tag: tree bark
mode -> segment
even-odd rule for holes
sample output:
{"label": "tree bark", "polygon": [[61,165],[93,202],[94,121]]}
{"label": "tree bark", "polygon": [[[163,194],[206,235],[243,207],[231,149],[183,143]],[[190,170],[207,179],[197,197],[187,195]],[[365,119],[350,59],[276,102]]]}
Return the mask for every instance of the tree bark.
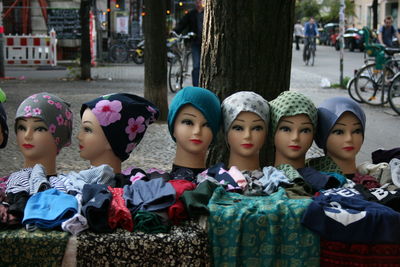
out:
{"label": "tree bark", "polygon": [[81,44],[81,79],[85,80],[90,79],[91,79],[91,63],[90,42],[89,17],[91,2],[90,0],[81,0],[80,8],[81,26],[82,31]]}
{"label": "tree bark", "polygon": [[157,0],[145,0],[145,4],[147,12],[143,22],[144,26],[145,48],[145,54],[144,52],[145,62],[144,97],[154,103],[159,108],[161,113],[159,120],[162,121],[166,121],[168,112],[167,83],[167,67],[166,44],[166,2]]}
{"label": "tree bark", "polygon": [[[291,65],[295,1],[270,1],[260,0],[242,1],[220,0],[207,0],[206,2],[203,31],[200,83],[203,87],[211,90],[218,95],[221,101],[236,91],[253,91],[261,95],[269,101],[275,98],[282,91],[289,90]],[[222,134],[219,134],[216,143],[211,146],[207,162],[208,166],[217,162],[227,162],[229,154]],[[261,159],[261,167],[267,163],[271,164],[273,155],[272,146],[262,150]],[[266,155],[268,150],[268,162]]]}

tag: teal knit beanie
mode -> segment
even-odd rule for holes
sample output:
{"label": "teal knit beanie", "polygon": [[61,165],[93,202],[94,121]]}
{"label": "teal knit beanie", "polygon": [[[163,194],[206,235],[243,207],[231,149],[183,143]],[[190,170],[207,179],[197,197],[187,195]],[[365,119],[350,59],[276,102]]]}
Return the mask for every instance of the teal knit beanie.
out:
{"label": "teal knit beanie", "polygon": [[201,112],[209,124],[213,134],[213,138],[215,139],[220,127],[221,121],[221,112],[220,101],[218,97],[212,92],[210,90],[198,87],[185,87],[176,94],[171,103],[169,107],[168,119],[168,126],[171,137],[175,142],[175,139],[173,135],[174,131],[174,126],[175,120],[180,110],[184,105],[189,104],[193,106]]}

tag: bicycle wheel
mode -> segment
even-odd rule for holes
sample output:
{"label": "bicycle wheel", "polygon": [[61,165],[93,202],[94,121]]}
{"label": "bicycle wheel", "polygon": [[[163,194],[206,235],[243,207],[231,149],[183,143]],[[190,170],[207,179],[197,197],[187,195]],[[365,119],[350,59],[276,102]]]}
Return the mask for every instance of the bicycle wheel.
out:
{"label": "bicycle wheel", "polygon": [[400,115],[400,75],[396,75],[396,76],[392,82],[392,83],[389,89],[388,98],[389,103],[391,107],[396,113]]}
{"label": "bicycle wheel", "polygon": [[190,52],[188,52],[185,57],[184,63],[183,61],[182,64],[182,70],[183,68],[182,75],[182,88],[186,86],[188,86],[192,85],[192,79],[191,74],[192,76],[191,70],[193,69],[192,58],[192,53]]}
{"label": "bicycle wheel", "polygon": [[144,51],[140,49],[135,49],[134,53],[133,51],[132,59],[136,64],[140,64],[139,65],[144,63]]}
{"label": "bicycle wheel", "polygon": [[316,50],[314,46],[310,48],[311,52],[310,50],[310,58],[311,66],[314,66],[315,54],[315,52]]}
{"label": "bicycle wheel", "polygon": [[181,89],[182,89],[183,79],[183,69],[182,62],[180,59],[171,60],[169,64],[168,76],[168,80],[169,88],[172,93],[174,93]]}
{"label": "bicycle wheel", "polygon": [[307,48],[305,52],[305,58],[304,59],[305,65],[308,65],[309,64],[310,56],[310,50]]}
{"label": "bicycle wheel", "polygon": [[[347,89],[350,97],[354,100],[359,103],[361,103],[363,102],[358,96],[355,89],[355,81],[356,77],[352,77],[354,78],[350,79],[347,85]],[[368,77],[366,76],[362,76],[360,77],[358,82],[360,87],[362,87],[364,86],[370,82]]]}
{"label": "bicycle wheel", "polygon": [[[388,99],[387,94],[387,88],[391,79],[392,79],[394,75],[394,71],[390,68],[385,66],[385,70],[375,70],[375,63],[371,63],[361,68],[357,73],[355,83],[355,90],[360,100],[365,103],[376,106],[381,104],[387,103]],[[363,79],[362,77],[368,77],[368,80]],[[383,76],[385,72],[386,77]],[[361,81],[365,81],[362,84]],[[358,82],[360,79],[360,83]]]}
{"label": "bicycle wheel", "polygon": [[109,57],[111,61],[111,62],[118,63],[126,62],[128,57],[128,47],[122,44],[114,44],[116,45],[111,46],[109,53],[110,53]]}

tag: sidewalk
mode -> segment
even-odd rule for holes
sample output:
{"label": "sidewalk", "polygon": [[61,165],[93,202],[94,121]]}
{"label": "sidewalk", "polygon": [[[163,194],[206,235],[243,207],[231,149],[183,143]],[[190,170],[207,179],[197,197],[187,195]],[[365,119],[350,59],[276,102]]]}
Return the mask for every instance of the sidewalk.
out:
{"label": "sidewalk", "polygon": [[[79,130],[80,122],[79,110],[82,103],[104,94],[116,92],[129,92],[143,96],[143,80],[144,70],[143,65],[99,67],[91,69],[94,81],[82,81],[68,80],[68,70],[39,71],[33,68],[6,68],[6,76],[14,76],[17,80],[1,81],[0,86],[7,94],[7,103],[4,105],[9,116],[10,134],[9,142],[6,148],[0,151],[1,170],[0,175],[9,173],[20,168],[22,164],[22,157],[16,147],[15,135],[13,131],[13,118],[17,107],[24,98],[36,92],[45,91],[58,95],[70,103],[75,117],[72,145],[63,149],[58,157],[58,166],[60,172],[79,170],[89,167],[89,163],[79,157],[78,143],[76,137]],[[171,166],[174,155],[175,145],[171,139],[166,124],[155,124],[150,126],[143,140],[128,160],[124,162],[123,168],[134,165],[145,169],[152,167],[167,169]],[[370,159],[371,152],[382,147],[388,149],[398,146],[399,116],[395,116],[390,108],[372,107],[363,105],[367,118],[367,127],[365,141],[357,161],[360,163]],[[339,89],[323,89],[318,87],[322,77],[312,72],[306,72],[293,66],[291,76],[291,90],[298,91],[310,97],[317,105],[327,98],[335,96],[348,96],[347,91]],[[313,156],[322,152],[312,149],[309,154]],[[175,94],[168,93],[169,101]]]}

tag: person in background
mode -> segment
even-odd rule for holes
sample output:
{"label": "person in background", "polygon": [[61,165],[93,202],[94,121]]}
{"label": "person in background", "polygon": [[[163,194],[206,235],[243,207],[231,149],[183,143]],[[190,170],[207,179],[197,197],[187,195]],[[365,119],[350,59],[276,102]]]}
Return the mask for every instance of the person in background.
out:
{"label": "person in background", "polygon": [[388,47],[393,47],[395,46],[393,42],[393,37],[396,37],[399,42],[400,40],[400,35],[397,30],[392,24],[393,24],[393,19],[391,16],[387,16],[384,21],[384,25],[380,28],[378,36],[378,39],[381,44]]}
{"label": "person in background", "polygon": [[305,23],[304,28],[304,42],[303,59],[305,62],[306,58],[306,52],[311,41],[315,42],[315,37],[319,37],[318,27],[313,17],[311,17],[309,21]]}
{"label": "person in background", "polygon": [[302,39],[303,33],[303,29],[304,31],[302,24],[301,25],[300,20],[298,20],[294,26],[294,31],[296,47],[296,50],[300,50],[299,44],[301,37]]}
{"label": "person in background", "polygon": [[195,0],[195,8],[190,11],[179,21],[177,26],[173,29],[176,33],[181,34],[186,28],[189,32],[193,32],[196,34],[194,38],[192,38],[191,47],[193,64],[192,77],[192,84],[197,87],[199,84],[200,62],[203,24],[204,10],[203,0]]}

